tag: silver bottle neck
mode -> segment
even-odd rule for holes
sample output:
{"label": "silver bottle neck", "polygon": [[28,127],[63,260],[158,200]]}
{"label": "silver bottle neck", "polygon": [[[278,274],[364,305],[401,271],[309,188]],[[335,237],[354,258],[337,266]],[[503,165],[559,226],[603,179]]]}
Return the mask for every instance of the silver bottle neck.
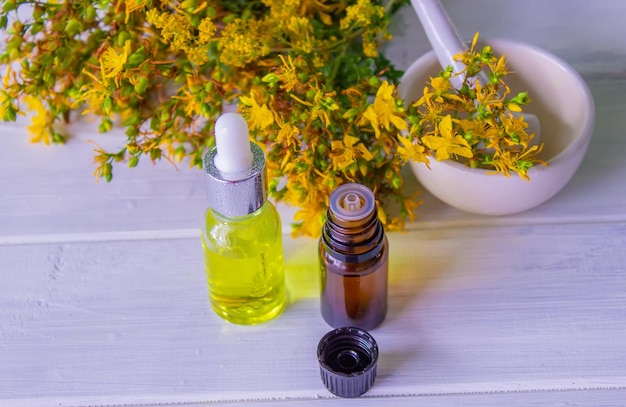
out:
{"label": "silver bottle neck", "polygon": [[259,146],[251,142],[251,149],[253,156],[253,163],[248,170],[237,173],[228,173],[220,171],[215,165],[214,161],[217,150],[214,146],[205,154],[203,165],[206,176],[207,190],[209,205],[213,210],[221,215],[229,217],[239,217],[253,213],[260,209],[266,201],[268,192],[265,155]]}

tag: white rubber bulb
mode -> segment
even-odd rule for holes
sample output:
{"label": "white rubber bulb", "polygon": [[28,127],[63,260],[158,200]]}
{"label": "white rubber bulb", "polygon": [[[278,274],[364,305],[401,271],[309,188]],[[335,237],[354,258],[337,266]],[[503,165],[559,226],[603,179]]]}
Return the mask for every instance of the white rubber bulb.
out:
{"label": "white rubber bulb", "polygon": [[216,155],[214,161],[216,168],[223,172],[230,173],[237,173],[245,171],[250,168],[253,162],[253,156],[251,151],[247,124],[243,116],[237,113],[225,113],[218,118],[215,124]]}

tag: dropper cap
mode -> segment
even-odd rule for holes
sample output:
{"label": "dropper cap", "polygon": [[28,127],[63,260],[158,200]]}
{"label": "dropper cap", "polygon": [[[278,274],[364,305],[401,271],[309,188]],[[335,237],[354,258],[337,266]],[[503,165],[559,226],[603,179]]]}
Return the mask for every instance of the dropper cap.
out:
{"label": "dropper cap", "polygon": [[215,137],[216,145],[208,151],[204,159],[204,169],[206,174],[207,190],[209,205],[214,211],[224,216],[234,217],[243,216],[256,212],[267,201],[267,184],[265,155],[260,147],[254,143],[249,141],[248,127],[246,121],[239,113],[226,113],[218,118],[215,125]]}

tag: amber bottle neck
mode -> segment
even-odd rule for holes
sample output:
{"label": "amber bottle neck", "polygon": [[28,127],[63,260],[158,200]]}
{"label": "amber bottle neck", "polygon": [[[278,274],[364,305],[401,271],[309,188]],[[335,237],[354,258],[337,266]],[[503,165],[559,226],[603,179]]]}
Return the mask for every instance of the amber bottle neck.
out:
{"label": "amber bottle neck", "polygon": [[327,220],[322,231],[322,241],[327,251],[336,259],[347,262],[356,263],[367,261],[377,256],[383,248],[384,232],[382,225],[378,218],[375,209],[360,220],[345,220],[329,210],[327,216]]}

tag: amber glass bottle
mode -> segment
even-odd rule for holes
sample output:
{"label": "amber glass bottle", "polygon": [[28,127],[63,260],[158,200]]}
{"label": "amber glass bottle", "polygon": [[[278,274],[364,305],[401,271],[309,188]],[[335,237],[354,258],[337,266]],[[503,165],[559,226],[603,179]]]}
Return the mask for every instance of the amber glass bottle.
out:
{"label": "amber glass bottle", "polygon": [[371,190],[363,185],[354,183],[341,185],[331,194],[327,219],[322,231],[319,247],[319,254],[321,277],[321,313],[326,322],[333,327],[352,326],[367,330],[376,327],[384,320],[387,310],[388,262],[388,243],[382,225],[377,216],[375,199]]}

